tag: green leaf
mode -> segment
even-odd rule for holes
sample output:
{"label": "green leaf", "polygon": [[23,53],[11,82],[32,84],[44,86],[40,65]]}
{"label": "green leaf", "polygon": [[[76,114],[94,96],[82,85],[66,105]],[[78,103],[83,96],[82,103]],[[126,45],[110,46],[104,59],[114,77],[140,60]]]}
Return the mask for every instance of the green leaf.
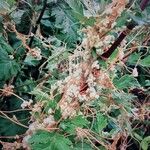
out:
{"label": "green leaf", "polygon": [[84,142],[83,143],[81,142],[77,143],[76,144],[74,147],[74,150],[93,150],[93,147],[91,145]]}
{"label": "green leaf", "polygon": [[[4,38],[0,36],[0,49],[1,53],[6,54],[4,55],[11,54],[14,52],[14,51],[12,47],[6,42]],[[8,56],[8,58],[9,58],[9,57]]]}
{"label": "green leaf", "polygon": [[56,7],[52,8],[52,14],[50,15],[55,16],[55,27],[61,29],[61,32],[55,36],[57,37],[57,38],[62,40],[69,44],[73,43],[78,40],[79,36],[77,32],[78,27],[78,23],[75,21],[78,21],[74,18],[70,8],[68,8],[63,4],[64,5],[59,4],[58,7]]}
{"label": "green leaf", "polygon": [[37,66],[40,62],[39,60],[30,55],[27,55],[24,61],[25,65],[33,66]]}
{"label": "green leaf", "polygon": [[109,61],[111,62],[116,59],[117,56],[119,51],[120,50],[116,49],[115,50],[111,55],[108,60]]}
{"label": "green leaf", "polygon": [[26,128],[24,128],[14,123],[7,119],[5,119],[1,117],[0,118],[0,127],[1,131],[0,129],[0,135],[7,136],[14,136],[18,134],[23,134],[26,130]]}
{"label": "green leaf", "polygon": [[88,125],[89,122],[87,120],[84,116],[80,115],[81,116],[77,116],[71,120],[71,123],[78,127],[81,127],[82,128]]}
{"label": "green leaf", "polygon": [[0,3],[0,14],[4,14],[8,12],[10,9],[9,10],[10,5],[4,0],[1,0]]}
{"label": "green leaf", "polygon": [[95,129],[97,132],[101,132],[107,125],[108,124],[107,117],[100,113],[98,113],[96,117],[95,126],[94,124]]}
{"label": "green leaf", "polygon": [[48,94],[44,92],[37,88],[36,88],[30,93],[36,96],[36,100],[41,101],[46,101],[44,100],[49,101],[50,99],[50,98]]}
{"label": "green leaf", "polygon": [[142,140],[141,145],[142,149],[144,150],[148,150],[148,149],[150,145],[150,136],[146,137]]}
{"label": "green leaf", "polygon": [[20,24],[21,23],[21,19],[23,15],[25,12],[24,10],[17,10],[19,11],[15,11],[10,15],[12,16],[14,21],[15,21],[16,24]]}
{"label": "green leaf", "polygon": [[125,25],[127,20],[129,17],[129,15],[126,10],[122,12],[121,16],[117,19],[116,23],[116,27],[121,27]]}
{"label": "green leaf", "polygon": [[145,80],[145,86],[150,86],[150,80]]}
{"label": "green leaf", "polygon": [[145,59],[140,60],[140,63],[139,64],[145,67],[150,67],[150,55],[144,58]]}
{"label": "green leaf", "polygon": [[133,53],[133,54],[129,56],[129,58],[127,62],[132,65],[135,65],[141,56],[140,57],[140,53]]}
{"label": "green leaf", "polygon": [[88,120],[83,116],[82,115],[78,116],[74,117],[76,118],[68,119],[60,123],[60,127],[64,130],[66,130],[64,131],[70,134],[73,135],[77,134],[76,133],[76,129],[77,127],[84,128],[82,127],[87,127],[89,123]]}
{"label": "green leaf", "polygon": [[5,42],[3,38],[0,37],[0,80],[7,80],[11,78],[17,74],[20,69],[19,64],[14,60],[10,58],[14,56],[12,54],[13,52],[14,51],[10,45]]}
{"label": "green leaf", "polygon": [[79,1],[81,0],[66,0],[66,1],[70,7],[71,7],[73,11],[82,15],[83,15],[83,7],[81,2]]}
{"label": "green leaf", "polygon": [[130,103],[133,98],[135,98],[135,96],[131,94],[126,93],[122,91],[118,92],[120,91],[113,91],[112,94],[113,99],[119,104],[121,104],[127,107],[130,106]]}
{"label": "green leaf", "polygon": [[62,113],[60,108],[59,108],[55,110],[54,118],[57,122],[62,116]]}
{"label": "green leaf", "polygon": [[137,78],[136,80],[133,76],[129,75],[125,75],[123,76],[119,79],[114,79],[113,82],[118,89],[125,89],[137,87],[140,87],[140,85],[137,80]]}
{"label": "green leaf", "polygon": [[69,147],[72,145],[71,141],[67,138],[66,138],[63,136],[57,133],[51,133],[44,131],[40,130],[42,131],[38,131],[34,134],[32,136],[29,140],[30,141],[28,141],[32,150],[68,150],[72,149]]}
{"label": "green leaf", "polygon": [[141,136],[135,132],[133,134],[137,140],[142,141],[143,138]]}

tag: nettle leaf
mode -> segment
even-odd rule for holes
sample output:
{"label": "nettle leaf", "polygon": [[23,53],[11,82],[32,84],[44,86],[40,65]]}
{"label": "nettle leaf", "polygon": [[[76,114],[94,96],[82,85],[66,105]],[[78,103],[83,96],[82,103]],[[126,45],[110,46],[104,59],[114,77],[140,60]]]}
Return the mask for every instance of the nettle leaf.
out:
{"label": "nettle leaf", "polygon": [[89,122],[88,121],[84,116],[80,115],[81,116],[77,116],[71,120],[71,123],[77,126],[82,128],[88,125]]}
{"label": "nettle leaf", "polygon": [[97,132],[101,132],[108,124],[107,117],[100,113],[98,113],[96,117],[96,119],[94,127]]}
{"label": "nettle leaf", "polygon": [[50,15],[55,16],[55,23],[56,29],[58,26],[61,30],[61,33],[56,36],[57,38],[61,39],[66,42],[68,43],[72,43],[78,40],[79,35],[77,34],[77,30],[78,28],[76,20],[72,16],[71,10],[67,9],[65,5],[60,5],[57,7],[52,9],[52,14]]}
{"label": "nettle leaf", "polygon": [[137,80],[137,78],[136,80],[133,76],[129,75],[125,75],[123,76],[119,79],[114,79],[113,82],[118,89],[125,89],[137,87],[140,87],[140,85]]}
{"label": "nettle leaf", "polygon": [[11,121],[7,119],[0,117],[0,135],[7,136],[14,136],[18,134],[23,134],[26,130],[27,129],[22,127],[18,125],[17,125]]}
{"label": "nettle leaf", "polygon": [[17,74],[20,69],[19,65],[15,60],[11,59],[11,56],[14,50],[13,50],[11,46],[8,45],[10,44],[7,44],[0,36],[0,71],[1,77],[0,75],[0,80],[5,80],[9,79]]}
{"label": "nettle leaf", "polygon": [[113,91],[112,94],[112,96],[116,103],[117,102],[119,104],[124,105],[128,111],[129,113],[131,110],[131,106],[130,108],[131,104],[131,100],[132,100],[137,96],[135,96],[131,94],[127,93],[120,91],[122,92],[117,91]]}
{"label": "nettle leaf", "polygon": [[50,98],[48,94],[44,92],[39,89],[36,88],[30,93],[36,96],[36,100],[41,101],[46,101],[44,100],[49,101],[50,99]]}
{"label": "nettle leaf", "polygon": [[140,60],[140,63],[139,64],[145,67],[150,67],[150,55],[144,58],[145,59]]}
{"label": "nettle leaf", "polygon": [[125,25],[127,20],[129,17],[129,15],[126,10],[122,12],[121,16],[117,19],[116,23],[116,27],[121,27]]}
{"label": "nettle leaf", "polygon": [[150,86],[150,80],[145,80],[145,86]]}
{"label": "nettle leaf", "polygon": [[30,55],[27,55],[24,61],[25,64],[31,66],[36,66],[40,63],[39,59],[36,58]]}
{"label": "nettle leaf", "polygon": [[1,77],[0,75],[0,80],[7,80],[11,78],[17,74],[20,69],[19,65],[17,64],[15,60],[7,59],[2,59],[0,56],[0,71]]}
{"label": "nettle leaf", "polygon": [[[5,41],[3,37],[0,36],[0,50],[5,56],[4,57],[6,57],[6,55],[8,55],[9,53],[9,55],[13,53],[14,51],[14,49]],[[9,57],[8,56],[8,58],[9,58]]]}
{"label": "nettle leaf", "polygon": [[93,147],[91,145],[84,142],[85,143],[81,142],[80,143],[76,143],[75,147],[74,145],[74,150],[93,150]]}
{"label": "nettle leaf", "polygon": [[111,55],[108,60],[108,61],[112,62],[113,61],[116,59],[119,52],[119,50],[117,48]]}
{"label": "nettle leaf", "polygon": [[83,8],[82,4],[80,0],[65,0],[72,9],[74,11],[77,13],[84,15],[83,14]]}
{"label": "nettle leaf", "polygon": [[80,21],[85,19],[83,11],[83,7],[81,1],[79,0],[73,0],[69,1],[71,0],[66,0],[67,3],[72,10],[71,11],[73,15],[76,19],[80,20]]}
{"label": "nettle leaf", "polygon": [[54,118],[57,122],[62,116],[62,113],[60,108],[59,108],[55,110]]}
{"label": "nettle leaf", "polygon": [[11,15],[16,24],[17,24],[21,23],[21,19],[23,15],[25,12],[24,10],[16,10],[18,11],[14,11]]}
{"label": "nettle leaf", "polygon": [[133,53],[133,54],[129,56],[129,58],[127,62],[130,64],[135,65],[141,56],[140,57],[140,53]]}
{"label": "nettle leaf", "polygon": [[9,10],[10,5],[5,1],[7,0],[1,0],[0,3],[0,14],[4,14],[8,12],[10,9]]}
{"label": "nettle leaf", "polygon": [[150,136],[148,136],[144,138],[141,143],[141,146],[143,150],[148,150],[148,149],[150,146]]}
{"label": "nettle leaf", "polygon": [[72,145],[71,141],[67,138],[66,138],[63,136],[57,133],[51,133],[44,131],[37,131],[36,133],[32,135],[32,136],[29,140],[29,142],[28,140],[30,146],[32,150],[68,150],[72,149],[69,147]]}
{"label": "nettle leaf", "polygon": [[71,134],[72,135],[76,135],[76,126],[72,124],[67,120],[65,121],[60,123],[59,127],[67,133]]}
{"label": "nettle leaf", "polygon": [[76,134],[76,128],[78,127],[83,128],[88,126],[89,122],[88,121],[84,116],[80,115],[81,116],[77,116],[74,118],[65,120],[64,122],[61,122],[60,127],[68,133],[74,135]]}

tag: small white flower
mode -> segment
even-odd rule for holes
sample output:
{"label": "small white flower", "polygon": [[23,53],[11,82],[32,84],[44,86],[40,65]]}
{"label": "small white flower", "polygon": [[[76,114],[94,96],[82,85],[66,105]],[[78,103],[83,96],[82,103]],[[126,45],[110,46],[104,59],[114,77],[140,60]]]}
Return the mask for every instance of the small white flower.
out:
{"label": "small white flower", "polygon": [[79,97],[79,102],[83,102],[87,100],[87,99],[86,95],[80,95],[79,93],[78,99]]}
{"label": "small white flower", "polygon": [[51,108],[48,110],[48,114],[51,114],[53,111]]}
{"label": "small white flower", "polygon": [[98,61],[94,61],[96,62],[93,62],[92,67],[93,68],[99,69],[99,65]]}
{"label": "small white flower", "polygon": [[132,74],[134,77],[138,77],[138,72],[136,66],[133,70]]}
{"label": "small white flower", "polygon": [[105,10],[105,14],[107,14],[107,15],[112,13],[112,8],[108,8]]}
{"label": "small white flower", "polygon": [[54,117],[51,115],[49,116],[43,120],[43,123],[46,125],[50,125],[55,123]]}
{"label": "small white flower", "polygon": [[14,59],[14,56],[13,55],[9,55],[10,59]]}
{"label": "small white flower", "polygon": [[74,84],[70,85],[70,86],[67,90],[67,92],[66,92],[68,96],[72,97],[75,96],[76,98],[79,93],[79,87],[76,85],[72,85]]}
{"label": "small white flower", "polygon": [[35,104],[32,110],[34,112],[41,112],[41,104],[40,106],[37,102],[37,104]]}
{"label": "small white flower", "polygon": [[21,106],[23,109],[27,107],[31,106],[31,105],[33,102],[33,100],[28,100],[30,101],[24,101],[21,105]]}

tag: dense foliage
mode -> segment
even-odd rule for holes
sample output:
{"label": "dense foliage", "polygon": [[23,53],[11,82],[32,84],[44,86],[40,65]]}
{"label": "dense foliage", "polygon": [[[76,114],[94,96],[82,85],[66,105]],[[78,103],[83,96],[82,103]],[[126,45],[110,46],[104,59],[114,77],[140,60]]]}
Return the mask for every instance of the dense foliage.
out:
{"label": "dense foliage", "polygon": [[150,112],[149,90],[150,84],[150,0],[47,0],[0,0],[0,140],[1,148],[5,150],[14,150],[19,149],[30,150],[95,150],[126,150],[148,150],[150,142],[150,124],[149,120]]}

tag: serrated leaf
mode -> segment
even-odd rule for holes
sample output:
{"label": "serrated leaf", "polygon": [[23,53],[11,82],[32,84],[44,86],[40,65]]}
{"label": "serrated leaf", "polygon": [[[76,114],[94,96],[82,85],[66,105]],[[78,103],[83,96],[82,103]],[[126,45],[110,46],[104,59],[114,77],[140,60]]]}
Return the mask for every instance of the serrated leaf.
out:
{"label": "serrated leaf", "polygon": [[50,98],[48,94],[44,92],[39,89],[36,88],[30,93],[36,96],[36,100],[41,101],[46,101],[44,100],[49,101],[50,99]]}
{"label": "serrated leaf", "polygon": [[78,127],[83,128],[84,127],[88,127],[86,126],[90,123],[88,121],[84,116],[80,115],[81,116],[77,116],[74,118],[65,120],[64,122],[61,122],[60,127],[64,130],[66,130],[64,131],[70,134],[73,135],[77,134],[76,133],[76,128]]}
{"label": "serrated leaf", "polygon": [[141,146],[143,150],[148,150],[148,149],[150,145],[150,136],[148,136],[144,138],[141,143]]}
{"label": "serrated leaf", "polygon": [[107,117],[100,113],[98,113],[96,117],[96,121],[94,127],[97,132],[101,132],[107,125],[108,124]]}
{"label": "serrated leaf", "polygon": [[114,81],[113,81],[115,85],[118,89],[125,89],[137,87],[140,87],[140,85],[137,80],[137,78],[136,80],[133,76],[129,75],[125,75],[123,76],[119,79],[114,79]]}
{"label": "serrated leaf", "polygon": [[37,66],[40,62],[39,60],[30,55],[27,55],[24,61],[25,65],[33,66]]}
{"label": "serrated leaf", "polygon": [[111,55],[108,60],[109,61],[111,62],[116,59],[119,52],[118,48],[117,50],[116,48],[115,50]]}
{"label": "serrated leaf", "polygon": [[20,69],[19,65],[14,61],[16,60],[6,59],[4,60],[3,58],[2,60],[0,56],[1,61],[0,59],[0,73],[1,77],[0,75],[0,80],[7,80],[11,78],[17,74]]}
{"label": "serrated leaf", "polygon": [[137,140],[142,141],[143,138],[141,136],[135,132],[133,134]]}
{"label": "serrated leaf", "polygon": [[80,115],[81,116],[77,116],[71,120],[71,123],[78,127],[81,127],[82,128],[88,125],[88,123],[89,123],[85,117]]}
{"label": "serrated leaf", "polygon": [[[6,55],[11,54],[12,54],[14,50],[13,49],[4,39],[4,38],[0,36],[0,47],[1,55],[2,53]],[[5,57],[6,57],[6,56],[5,55]],[[9,57],[8,56],[8,58],[9,58]]]}
{"label": "serrated leaf", "polygon": [[145,59],[140,60],[140,63],[139,64],[145,67],[150,67],[150,55],[144,58]]}
{"label": "serrated leaf", "polygon": [[32,136],[29,140],[30,141],[28,141],[32,150],[68,150],[72,149],[69,147],[72,145],[71,141],[67,138],[66,138],[63,136],[57,133],[51,133],[44,131],[40,130],[42,131],[38,131],[34,134]]}
{"label": "serrated leaf", "polygon": [[21,18],[25,12],[24,10],[20,10],[13,12],[11,15],[13,18],[16,24],[20,24],[21,22]]}
{"label": "serrated leaf", "polygon": [[57,38],[62,40],[66,42],[67,43],[72,43],[78,40],[79,35],[77,33],[78,25],[77,27],[76,19],[74,18],[72,13],[70,9],[66,8],[66,6],[61,4],[57,7],[52,9],[52,14],[50,15],[55,16],[55,26],[60,28],[61,29],[61,33],[56,35]]}
{"label": "serrated leaf", "polygon": [[19,64],[14,60],[10,58],[10,56],[13,52],[14,51],[12,47],[4,41],[4,39],[0,37],[0,73],[1,77],[0,75],[0,80],[5,80],[9,79],[17,74],[20,69]]}
{"label": "serrated leaf", "polygon": [[129,56],[128,63],[132,65],[136,64],[140,57],[141,57],[140,54],[141,53],[133,53],[133,54]]}
{"label": "serrated leaf", "polygon": [[82,15],[83,15],[83,7],[81,2],[79,1],[81,0],[66,0],[66,1],[70,7],[71,7],[73,11]]}
{"label": "serrated leaf", "polygon": [[6,2],[8,1],[2,0],[0,2],[0,14],[4,14],[8,12],[10,9],[9,10],[10,5]]}
{"label": "serrated leaf", "polygon": [[150,80],[145,80],[145,86],[150,86]]}
{"label": "serrated leaf", "polygon": [[74,145],[74,150],[93,150],[93,147],[91,145],[84,142],[83,143],[79,142],[81,143],[76,143],[75,147]]}
{"label": "serrated leaf", "polygon": [[59,108],[55,110],[54,118],[57,122],[62,116],[62,113],[60,108]]}

